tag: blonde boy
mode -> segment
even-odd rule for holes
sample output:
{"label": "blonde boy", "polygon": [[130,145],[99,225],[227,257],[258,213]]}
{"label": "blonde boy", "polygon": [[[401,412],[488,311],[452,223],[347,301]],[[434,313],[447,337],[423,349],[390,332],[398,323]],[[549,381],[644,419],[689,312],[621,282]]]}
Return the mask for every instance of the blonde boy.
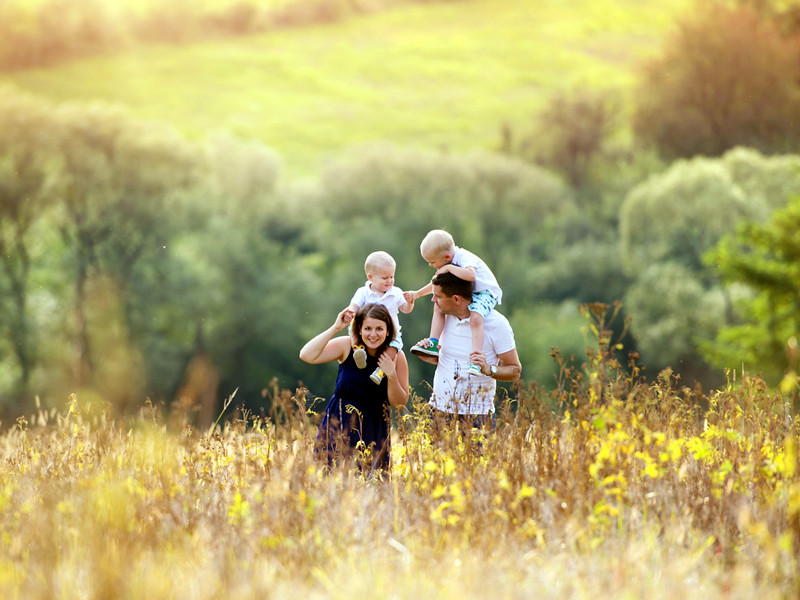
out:
{"label": "blonde boy", "polygon": [[[386,307],[394,322],[396,336],[386,351],[393,360],[402,346],[401,328],[398,319],[398,312],[410,313],[414,306],[414,300],[407,301],[402,290],[393,284],[396,267],[396,263],[391,255],[383,251],[376,251],[367,256],[364,267],[367,278],[366,284],[358,289],[351,300],[348,309],[355,313],[363,306],[370,303],[380,304]],[[357,346],[354,351],[353,357],[358,367],[363,369],[366,364],[366,351],[361,347]],[[376,384],[380,383],[384,375],[379,367],[370,377]]]}
{"label": "blonde boy", "polygon": [[[494,275],[484,261],[474,254],[455,245],[453,238],[447,231],[437,229],[429,232],[420,244],[420,251],[424,260],[439,273],[449,272],[463,280],[473,282],[472,301],[469,305],[472,342],[472,352],[482,352],[484,338],[483,321],[495,306],[501,302],[502,291]],[[444,315],[435,304],[429,338],[420,342],[410,349],[412,353],[425,356],[438,356],[439,338],[444,327]],[[404,297],[407,302],[413,302],[418,298],[432,293],[431,283],[414,292],[405,292]],[[480,374],[480,367],[470,362],[469,371],[475,375]]]}

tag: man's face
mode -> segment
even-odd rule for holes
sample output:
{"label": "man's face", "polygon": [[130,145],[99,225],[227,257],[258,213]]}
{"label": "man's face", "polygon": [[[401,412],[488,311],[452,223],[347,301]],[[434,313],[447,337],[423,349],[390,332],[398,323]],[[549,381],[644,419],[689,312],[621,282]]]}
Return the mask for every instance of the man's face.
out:
{"label": "man's face", "polygon": [[446,315],[456,315],[457,306],[455,300],[455,296],[449,297],[443,293],[441,287],[437,285],[433,285],[433,295],[432,300],[439,308],[442,313]]}

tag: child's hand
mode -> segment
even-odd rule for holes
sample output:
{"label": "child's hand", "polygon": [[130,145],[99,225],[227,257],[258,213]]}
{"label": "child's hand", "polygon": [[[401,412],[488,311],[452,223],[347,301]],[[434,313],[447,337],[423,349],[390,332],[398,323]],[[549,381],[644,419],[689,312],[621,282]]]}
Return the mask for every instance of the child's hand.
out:
{"label": "child's hand", "polygon": [[443,266],[436,271],[436,275],[442,274],[445,273],[452,273],[452,265],[453,264],[449,263]]}
{"label": "child's hand", "polygon": [[415,291],[404,291],[403,294],[404,298],[406,302],[413,305],[413,304],[417,297]]}

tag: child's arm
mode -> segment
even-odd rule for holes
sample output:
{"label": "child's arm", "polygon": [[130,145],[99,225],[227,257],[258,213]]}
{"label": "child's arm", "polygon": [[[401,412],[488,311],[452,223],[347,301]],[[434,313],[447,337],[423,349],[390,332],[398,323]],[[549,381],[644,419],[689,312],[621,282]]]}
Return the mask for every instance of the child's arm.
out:
{"label": "child's arm", "polygon": [[412,309],[415,300],[423,296],[427,295],[432,294],[432,283],[429,282],[427,285],[420,289],[415,291],[407,291],[403,293],[406,302],[412,304]]}
{"label": "child's arm", "polygon": [[439,273],[449,272],[457,277],[466,281],[474,281],[476,278],[476,272],[474,267],[460,267],[451,263],[443,266],[436,272]]}
{"label": "child's arm", "polygon": [[404,302],[398,305],[398,310],[405,314],[411,313],[415,305],[416,296],[415,298],[416,292],[407,292],[403,291],[402,294]]}

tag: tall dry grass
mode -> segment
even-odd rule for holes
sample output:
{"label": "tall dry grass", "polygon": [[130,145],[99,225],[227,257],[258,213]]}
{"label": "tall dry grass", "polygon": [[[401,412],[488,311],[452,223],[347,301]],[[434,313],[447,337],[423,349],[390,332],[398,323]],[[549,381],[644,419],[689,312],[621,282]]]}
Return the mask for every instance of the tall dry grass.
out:
{"label": "tall dry grass", "polygon": [[491,432],[460,431],[448,422],[434,430],[418,395],[410,409],[396,416],[392,469],[372,474],[347,461],[329,470],[313,458],[314,417],[301,390],[274,395],[275,419],[241,415],[222,428],[199,432],[146,406],[137,420],[114,421],[108,410],[71,397],[66,407],[20,420],[0,438],[0,597],[7,598],[349,598],[353,597],[428,598],[787,598],[800,593],[797,558],[800,541],[800,483],[797,446],[798,428],[791,407],[758,379],[741,375],[724,389],[707,393],[682,387],[669,372],[648,383],[633,363],[625,369],[617,360],[603,307],[592,307],[586,313],[597,340],[581,370],[564,367],[561,384],[550,394],[531,384],[517,387],[499,403],[497,427]]}

